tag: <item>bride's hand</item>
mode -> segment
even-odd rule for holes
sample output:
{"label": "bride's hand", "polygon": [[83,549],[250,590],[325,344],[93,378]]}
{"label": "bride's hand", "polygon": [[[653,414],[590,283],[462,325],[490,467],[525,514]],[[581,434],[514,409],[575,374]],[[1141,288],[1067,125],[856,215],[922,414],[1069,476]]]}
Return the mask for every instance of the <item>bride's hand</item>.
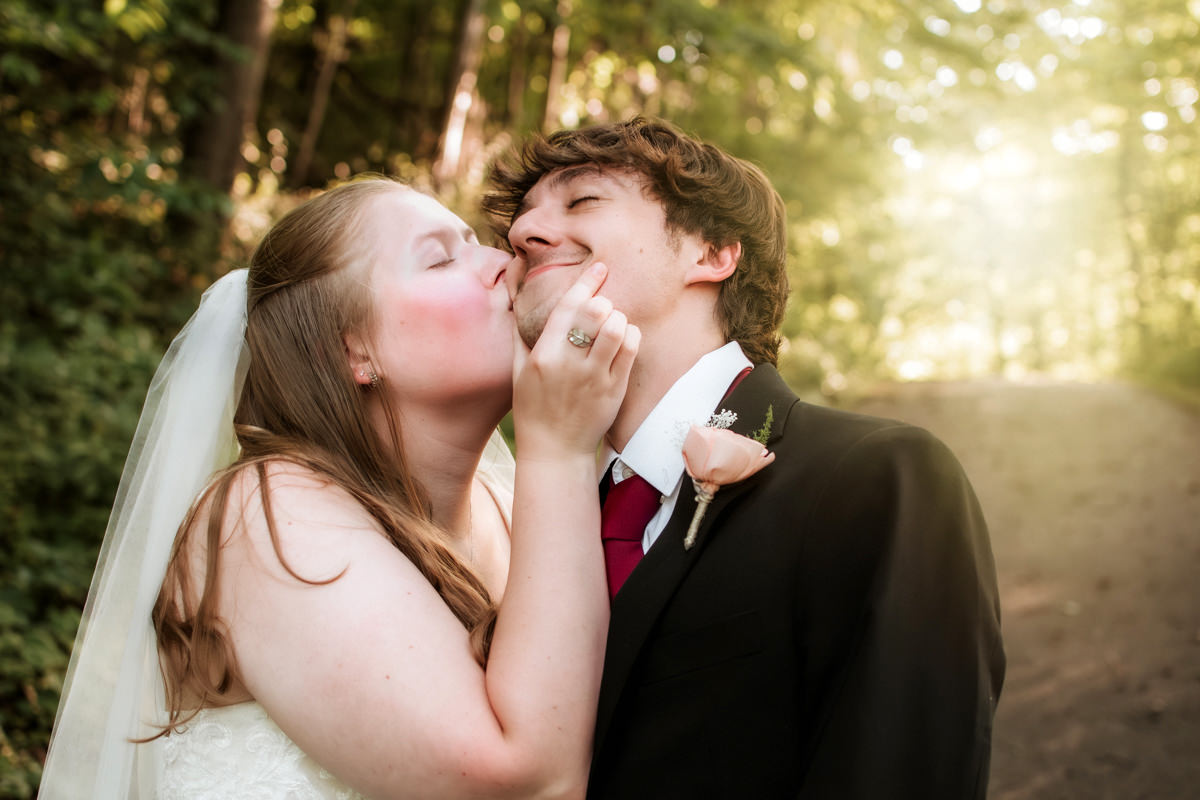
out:
{"label": "bride's hand", "polygon": [[[561,455],[593,454],[599,441],[614,419],[626,391],[630,372],[640,341],[640,332],[609,300],[596,294],[608,273],[606,265],[598,263],[591,265],[564,294],[549,317],[542,334],[532,351],[527,348],[515,332],[514,409],[517,448],[523,457],[545,458]],[[568,333],[576,329],[593,337],[588,347],[575,346],[568,339]]]}

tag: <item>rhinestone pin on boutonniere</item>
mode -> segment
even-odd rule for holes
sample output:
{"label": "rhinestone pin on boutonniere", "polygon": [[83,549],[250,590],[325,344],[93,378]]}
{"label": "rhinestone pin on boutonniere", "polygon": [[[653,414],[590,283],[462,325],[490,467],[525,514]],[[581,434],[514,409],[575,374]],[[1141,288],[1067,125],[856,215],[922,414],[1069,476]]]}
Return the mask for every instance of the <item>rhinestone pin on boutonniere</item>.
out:
{"label": "rhinestone pin on boutonniere", "polygon": [[727,409],[721,409],[717,413],[710,415],[705,424],[706,427],[720,429],[729,429],[738,418],[738,413]]}

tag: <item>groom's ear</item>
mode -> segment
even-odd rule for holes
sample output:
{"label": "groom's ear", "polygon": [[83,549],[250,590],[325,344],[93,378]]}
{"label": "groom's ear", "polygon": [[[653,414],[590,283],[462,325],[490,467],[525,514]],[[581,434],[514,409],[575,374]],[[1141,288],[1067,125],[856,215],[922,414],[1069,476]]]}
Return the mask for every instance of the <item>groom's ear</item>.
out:
{"label": "groom's ear", "polygon": [[355,382],[361,385],[367,385],[371,383],[370,377],[373,371],[370,355],[364,341],[358,335],[348,333],[343,335],[343,340],[348,364],[351,370]]}
{"label": "groom's ear", "polygon": [[734,273],[742,254],[742,247],[739,241],[720,247],[706,243],[697,261],[689,267],[685,275],[685,285],[704,283],[720,284]]}

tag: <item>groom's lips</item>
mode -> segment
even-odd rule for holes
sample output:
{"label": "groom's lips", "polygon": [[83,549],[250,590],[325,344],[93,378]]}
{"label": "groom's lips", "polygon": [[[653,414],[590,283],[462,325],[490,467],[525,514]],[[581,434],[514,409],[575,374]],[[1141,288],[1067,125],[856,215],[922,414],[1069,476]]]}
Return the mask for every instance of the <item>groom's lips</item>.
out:
{"label": "groom's lips", "polygon": [[522,283],[526,282],[538,275],[556,268],[578,266],[582,261],[570,261],[568,262],[555,262],[542,264],[527,270],[523,278]]}

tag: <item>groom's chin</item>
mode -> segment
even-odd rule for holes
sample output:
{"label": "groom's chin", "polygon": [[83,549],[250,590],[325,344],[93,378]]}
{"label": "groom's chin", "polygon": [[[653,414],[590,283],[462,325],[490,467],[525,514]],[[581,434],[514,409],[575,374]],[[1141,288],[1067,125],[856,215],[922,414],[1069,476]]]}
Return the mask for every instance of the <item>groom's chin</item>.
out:
{"label": "groom's chin", "polygon": [[517,329],[520,336],[523,341],[528,348],[532,349],[540,337],[544,329],[546,322],[545,316],[537,314],[523,316],[517,319]]}

